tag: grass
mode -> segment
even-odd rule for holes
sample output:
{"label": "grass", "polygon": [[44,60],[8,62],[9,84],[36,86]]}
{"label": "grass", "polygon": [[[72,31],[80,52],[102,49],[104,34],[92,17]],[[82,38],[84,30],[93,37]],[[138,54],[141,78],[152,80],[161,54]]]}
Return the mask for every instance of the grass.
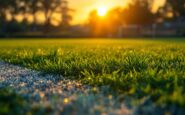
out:
{"label": "grass", "polygon": [[145,39],[141,40],[132,39],[122,40],[99,39],[83,40],[79,39],[61,40],[56,39],[44,40],[31,39],[27,40],[16,40],[0,40],[0,59],[9,63],[15,64],[41,71],[46,73],[61,74],[68,78],[81,80],[83,83],[97,86],[108,85],[117,92],[131,97],[137,101],[147,97],[154,103],[160,106],[162,105],[167,107],[173,105],[180,107],[185,107],[185,44],[185,39],[177,39],[149,40]]}
{"label": "grass", "polygon": [[19,114],[23,114],[25,110],[23,109],[26,105],[26,101],[20,96],[18,95],[10,89],[6,88],[7,89],[0,89],[0,101],[1,99],[0,108],[1,106],[0,111],[0,113],[4,115],[8,115]]}
{"label": "grass", "polygon": [[9,88],[0,88],[0,114],[3,115],[36,115],[34,114],[39,115],[43,114],[45,115],[52,114],[52,109],[49,107],[43,107],[31,106],[29,99],[25,98],[22,96],[13,91],[13,89]]}

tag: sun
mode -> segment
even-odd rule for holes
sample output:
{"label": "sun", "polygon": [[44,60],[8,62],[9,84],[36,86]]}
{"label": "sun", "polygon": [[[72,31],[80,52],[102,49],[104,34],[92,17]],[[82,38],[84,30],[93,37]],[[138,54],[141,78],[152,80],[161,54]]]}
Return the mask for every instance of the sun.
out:
{"label": "sun", "polygon": [[105,16],[107,12],[107,8],[103,6],[101,8],[100,6],[97,10],[98,15],[101,16]]}

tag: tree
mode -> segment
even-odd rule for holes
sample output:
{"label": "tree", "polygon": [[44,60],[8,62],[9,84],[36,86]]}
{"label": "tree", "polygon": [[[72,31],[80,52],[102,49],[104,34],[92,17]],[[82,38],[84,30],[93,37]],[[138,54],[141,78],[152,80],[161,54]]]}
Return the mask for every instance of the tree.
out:
{"label": "tree", "polygon": [[51,25],[51,22],[50,24],[53,14],[57,11],[55,10],[61,9],[62,4],[62,0],[41,0],[41,8],[44,14],[45,18],[45,28],[47,32],[50,27]]}
{"label": "tree", "polygon": [[6,16],[5,12],[8,5],[6,0],[0,0],[0,19],[3,20],[6,18],[5,14]]}
{"label": "tree", "polygon": [[11,12],[15,11],[16,8],[17,10],[16,5],[16,0],[0,0],[0,17],[1,19],[6,17],[6,12],[9,11]]}
{"label": "tree", "polygon": [[8,6],[7,10],[8,8],[10,15],[11,13],[12,18],[13,19],[11,20],[16,22],[17,21],[16,18],[17,14],[19,14],[20,10],[19,4],[20,6],[19,2],[21,1],[17,0],[8,0],[9,2]]}
{"label": "tree", "polygon": [[71,11],[73,11],[73,9],[71,9],[68,7],[68,3],[66,0],[62,2],[62,10],[61,8],[62,12],[62,18],[61,16],[62,20],[62,21],[61,25],[64,27],[62,28],[68,28],[72,19],[72,16],[68,13]]}
{"label": "tree", "polygon": [[73,18],[69,15],[68,14],[69,9],[67,5],[69,3],[65,0],[40,0],[39,3],[40,6],[39,6],[41,10],[44,14],[45,18],[45,31],[48,31],[51,26],[51,21],[53,17],[54,12],[55,13],[58,13],[62,15],[62,17],[61,17],[63,21],[62,22],[63,25],[69,25],[70,20]]}
{"label": "tree", "polygon": [[174,16],[176,18],[180,16],[185,17],[185,0],[166,0],[166,5],[170,5],[171,6],[173,10]]}
{"label": "tree", "polygon": [[92,36],[96,37],[105,36],[109,33],[109,29],[108,25],[110,25],[107,23],[110,23],[110,20],[107,20],[106,16],[105,18],[103,17],[98,16],[97,12],[98,11],[94,10],[90,13],[88,20],[87,25],[90,29]]}
{"label": "tree", "polygon": [[[63,29],[67,29],[70,25],[70,21],[72,20],[72,16],[70,14],[71,9],[68,6],[68,2],[65,0],[0,0],[0,26],[3,28],[0,28],[4,31],[8,30],[10,33],[11,31],[15,32],[15,30],[26,31],[34,30],[39,26],[42,28],[41,31],[47,32],[52,29],[57,29],[61,30],[61,28],[58,28],[60,26],[64,27],[63,28]],[[37,13],[43,13],[44,15],[44,25],[39,25],[37,22]],[[62,24],[57,27],[57,28],[55,27],[52,24],[52,20],[53,22],[55,18],[57,20]],[[33,16],[33,21],[31,25],[30,26],[29,17]],[[11,16],[11,20],[7,21],[7,16]],[[17,21],[20,16],[23,20],[21,20]],[[55,15],[53,14],[57,14],[59,15],[58,17]],[[19,27],[21,29],[15,29]]]}
{"label": "tree", "polygon": [[117,8],[115,8],[109,11],[107,15],[107,17],[109,20],[109,22],[107,24],[108,33],[111,33],[111,35],[117,35],[117,34],[119,27],[120,26],[124,24],[125,24],[124,14],[123,13],[124,9],[119,7]]}
{"label": "tree", "polygon": [[105,17],[102,17],[104,18],[98,16],[96,10],[91,12],[89,16],[88,23],[87,25],[90,27],[91,31],[95,36],[106,35],[117,35],[118,31],[118,30],[121,26],[125,24],[129,25],[133,24],[138,25],[145,25],[152,24],[156,22],[156,14],[152,13],[153,0],[133,0],[128,6],[127,8],[120,8],[122,7],[115,8],[109,11]]}
{"label": "tree", "polygon": [[33,24],[36,25],[37,21],[36,14],[40,9],[41,11],[41,0],[26,0],[28,1],[29,13],[32,14],[33,18]]}
{"label": "tree", "polygon": [[3,31],[4,31],[4,26],[6,19],[6,12],[5,14],[6,10],[6,9],[8,5],[7,2],[9,1],[4,0],[0,0],[0,28],[1,26],[0,32]]}
{"label": "tree", "polygon": [[150,24],[154,23],[156,20],[156,16],[153,12],[152,14],[152,7],[153,3],[152,5],[153,2],[150,0],[151,1],[145,0],[135,0],[131,3],[130,3],[128,7],[124,10],[123,9],[122,18],[125,20],[126,24],[137,24],[141,25]]}

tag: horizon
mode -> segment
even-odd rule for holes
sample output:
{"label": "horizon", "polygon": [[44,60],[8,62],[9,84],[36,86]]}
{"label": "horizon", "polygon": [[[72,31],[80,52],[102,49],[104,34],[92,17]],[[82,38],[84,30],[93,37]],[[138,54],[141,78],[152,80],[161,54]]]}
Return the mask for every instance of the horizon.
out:
{"label": "horizon", "polygon": [[[71,13],[72,15],[72,19],[71,24],[74,25],[82,24],[86,23],[87,20],[89,16],[90,12],[94,11],[92,10],[97,10],[102,7],[106,7],[107,11],[107,12],[117,7],[121,7],[122,8],[126,7],[131,0],[117,0],[116,2],[113,0],[100,0],[102,1],[95,0],[91,0],[87,1],[83,0],[78,0],[78,3],[75,2],[75,0],[68,0],[69,5],[69,8],[73,10]],[[155,0],[153,8],[153,12],[155,12],[159,9],[158,8],[164,5],[166,0]],[[57,13],[53,13],[55,14],[53,16],[58,20],[52,20],[52,25],[57,26],[60,22],[61,21],[60,18],[62,16]],[[38,23],[42,24],[45,20],[44,18],[44,14],[42,12],[38,12],[37,15],[37,19]],[[21,22],[23,20],[23,16],[20,14],[16,16],[17,20]],[[33,17],[30,15],[28,19],[30,23],[33,21]],[[11,20],[12,16],[8,14],[8,20]]]}
{"label": "horizon", "polygon": [[[75,10],[73,13],[73,19],[72,23],[73,25],[76,24],[82,24],[86,22],[84,21],[86,21],[88,17],[90,12],[94,10],[98,10],[99,7],[106,7],[108,11],[114,8],[119,7],[125,7],[128,3],[131,0],[116,0],[118,1],[110,0],[100,0],[102,1],[96,0],[87,0],[89,1],[83,0],[78,0],[78,3],[75,2],[75,0],[68,0],[69,4],[69,7]],[[153,7],[153,11],[156,11],[159,7],[164,5],[165,1],[166,0],[155,0],[155,4],[157,4]]]}

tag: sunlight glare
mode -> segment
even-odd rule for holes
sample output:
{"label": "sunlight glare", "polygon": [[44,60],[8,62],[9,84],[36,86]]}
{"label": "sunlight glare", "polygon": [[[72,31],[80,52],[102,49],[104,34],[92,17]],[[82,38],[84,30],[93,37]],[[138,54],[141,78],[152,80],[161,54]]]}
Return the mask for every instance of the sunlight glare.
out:
{"label": "sunlight glare", "polygon": [[99,7],[97,10],[98,15],[101,16],[105,16],[107,12],[107,8],[105,7]]}

